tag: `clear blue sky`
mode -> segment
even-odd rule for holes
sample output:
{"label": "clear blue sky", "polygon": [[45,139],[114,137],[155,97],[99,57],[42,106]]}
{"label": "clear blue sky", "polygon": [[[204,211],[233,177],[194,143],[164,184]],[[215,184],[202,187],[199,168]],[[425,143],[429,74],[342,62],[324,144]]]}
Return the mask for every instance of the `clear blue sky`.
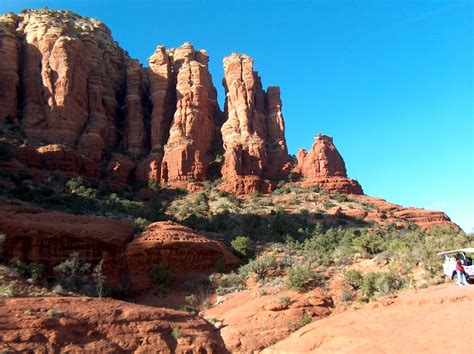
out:
{"label": "clear blue sky", "polygon": [[409,0],[389,1],[202,1],[105,1],[101,0],[41,1],[0,0],[0,13],[17,12],[24,8],[67,9],[102,20],[112,30],[114,38],[134,57],[145,63],[158,43],[172,48],[190,40],[196,48],[205,48],[211,57],[210,69],[219,92],[221,107],[224,98],[221,82],[223,74],[222,58],[234,51],[248,54],[252,57],[265,85],[280,85],[282,94],[289,150],[295,154],[299,148],[310,148],[314,134],[320,132],[332,135],[338,148],[345,159],[349,175],[359,180],[367,194],[380,197],[403,205],[439,209],[444,211],[468,232],[474,228],[474,108],[473,83],[474,47],[473,28],[474,6],[472,1],[413,1]]}

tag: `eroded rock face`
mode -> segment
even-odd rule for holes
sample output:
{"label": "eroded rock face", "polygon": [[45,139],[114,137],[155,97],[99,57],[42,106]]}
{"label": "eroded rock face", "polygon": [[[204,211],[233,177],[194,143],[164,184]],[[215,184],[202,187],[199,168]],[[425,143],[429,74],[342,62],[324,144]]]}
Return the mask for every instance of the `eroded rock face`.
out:
{"label": "eroded rock face", "polygon": [[182,46],[168,52],[173,65],[173,71],[176,82],[176,108],[170,130],[170,134],[167,143],[164,148],[161,179],[165,183],[172,184],[190,180],[196,180],[201,181],[206,179],[208,167],[212,159],[210,152],[215,138],[217,107],[217,95],[208,68],[208,54],[202,50],[195,50],[188,42]]}
{"label": "eroded rock face", "polygon": [[5,256],[9,259],[16,257],[29,262],[44,264],[50,272],[54,266],[64,261],[74,252],[78,252],[80,258],[94,265],[104,258],[104,272],[110,286],[120,286],[124,273],[121,258],[125,251],[127,245],[133,236],[134,230],[133,226],[126,222],[101,217],[81,216],[59,212],[51,212],[43,209],[21,205],[8,204],[6,200],[2,199],[0,205],[0,229],[6,236],[3,246]]}
{"label": "eroded rock face", "polygon": [[[0,333],[2,346],[16,352],[61,352],[130,353],[147,353],[151,352],[170,353],[228,353],[217,331],[206,321],[181,311],[138,305],[116,300],[81,297],[37,297],[35,298],[25,298],[7,299],[0,303]],[[172,336],[172,330],[179,328],[180,337]]]}
{"label": "eroded rock face", "polygon": [[19,72],[19,56],[20,44],[16,34],[16,29],[18,20],[16,15],[5,15],[0,28],[0,114],[0,124],[9,120],[13,123],[17,123],[18,88],[20,79]]}
{"label": "eroded rock face", "polygon": [[61,172],[65,175],[76,176],[79,174],[85,177],[94,178],[100,178],[100,164],[79,153],[72,148],[59,144],[48,144],[37,148],[28,146],[20,147],[17,153],[17,159],[31,168],[36,169],[46,169],[50,171],[56,171]]}
{"label": "eroded rock face", "polygon": [[335,146],[332,137],[320,134],[315,136],[315,141],[310,151],[300,150],[297,155],[297,165],[294,170],[295,174],[303,178],[302,185],[308,186],[311,185],[316,185],[323,189],[332,192],[336,192],[350,194],[363,194],[362,189],[358,182],[348,178],[344,161]]}
{"label": "eroded rock face", "polygon": [[[222,169],[222,175],[229,185],[246,183],[245,176],[255,176],[259,178],[283,178],[288,172],[290,166],[284,136],[284,125],[281,110],[281,102],[278,88],[270,88],[266,94],[263,89],[260,78],[253,68],[253,60],[246,55],[234,54],[224,59],[224,85],[226,92],[226,104],[225,111],[227,118],[222,127],[222,132],[224,151],[224,165]],[[245,187],[244,190],[248,191],[256,186],[253,178],[251,188]]]}
{"label": "eroded rock face", "polygon": [[153,267],[158,264],[164,264],[175,269],[177,278],[183,280],[195,277],[199,273],[212,273],[215,269],[217,262],[222,262],[226,268],[235,267],[240,261],[231,253],[226,248],[221,242],[210,239],[188,228],[173,222],[157,222],[148,226],[146,230],[132,241],[128,246],[125,256],[127,265],[129,280],[132,286],[136,291],[141,292],[153,289],[155,285],[149,274]]}
{"label": "eroded rock face", "polygon": [[124,82],[128,58],[124,51],[112,40],[109,29],[100,21],[86,18],[64,11],[28,11],[20,15],[16,32],[21,41],[22,61],[22,84],[24,89],[22,107],[22,127],[27,137],[75,146],[94,161],[100,161],[106,148],[117,144],[117,111],[119,107],[118,96]]}

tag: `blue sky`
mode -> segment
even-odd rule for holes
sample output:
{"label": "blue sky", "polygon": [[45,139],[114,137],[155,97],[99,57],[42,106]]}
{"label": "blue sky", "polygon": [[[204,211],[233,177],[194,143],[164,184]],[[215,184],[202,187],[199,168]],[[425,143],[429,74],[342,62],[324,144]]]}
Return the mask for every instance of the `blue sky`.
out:
{"label": "blue sky", "polygon": [[210,56],[210,69],[219,93],[221,108],[224,99],[221,82],[223,74],[222,59],[233,51],[249,54],[254,60],[264,85],[277,85],[281,87],[289,150],[294,155],[299,148],[310,148],[314,134],[321,132],[332,136],[346,163],[349,175],[359,180],[367,194],[380,197],[404,205],[443,210],[467,232],[474,229],[474,107],[473,82],[474,47],[473,28],[474,6],[472,1],[413,1],[409,0],[389,1],[177,1],[107,1],[103,0],[39,1],[1,0],[0,13],[17,12],[24,8],[68,9],[104,21],[122,47],[144,64],[159,43],[173,48],[188,40],[197,48],[205,48]]}

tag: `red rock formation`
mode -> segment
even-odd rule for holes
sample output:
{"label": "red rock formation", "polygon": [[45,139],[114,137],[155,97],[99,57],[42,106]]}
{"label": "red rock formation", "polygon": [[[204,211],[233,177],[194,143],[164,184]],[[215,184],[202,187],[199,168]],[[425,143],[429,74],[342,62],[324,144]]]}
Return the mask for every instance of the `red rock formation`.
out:
{"label": "red rock formation", "polygon": [[[276,287],[263,296],[256,295],[262,290],[256,288],[242,291],[224,296],[221,304],[202,311],[201,315],[205,318],[213,318],[224,324],[220,331],[227,348],[233,353],[252,353],[257,352],[275,342],[286,338],[304,315],[318,321],[332,313],[333,301],[330,295],[320,287],[304,294],[289,290],[283,290]],[[284,303],[280,300],[285,297],[292,300],[288,303]],[[300,353],[295,346],[289,353]]]}
{"label": "red rock formation", "polygon": [[268,87],[266,95],[267,113],[267,152],[268,162],[263,175],[273,179],[283,179],[287,177],[292,167],[290,161],[287,149],[285,135],[285,128],[284,121],[281,109],[282,105],[279,87]]}
{"label": "red rock formation", "polygon": [[127,142],[126,142],[128,154],[133,157],[138,157],[144,154],[147,140],[147,134],[145,129],[142,98],[144,95],[143,70],[139,62],[134,60],[129,63],[127,69],[127,91],[126,100]]}
{"label": "red rock formation", "polygon": [[461,230],[459,226],[450,220],[450,218],[443,212],[410,207],[405,207],[392,203],[380,198],[360,195],[362,196],[353,196],[354,199],[363,203],[374,209],[368,213],[367,220],[372,220],[384,224],[395,224],[401,227],[407,227],[410,223],[414,223],[424,229],[427,229],[439,226],[445,226],[453,228],[455,231],[460,232]]}
{"label": "red rock formation", "polygon": [[36,147],[30,146],[20,147],[17,152],[17,159],[31,168],[40,169],[46,169],[52,171],[71,173],[72,176],[80,174],[86,177],[95,178],[100,178],[100,165],[80,154],[75,150],[66,146],[58,144],[50,144],[44,146]]}
{"label": "red rock formation", "polygon": [[146,230],[129,244],[125,256],[131,285],[137,291],[144,291],[152,289],[154,285],[149,275],[153,266],[157,264],[165,264],[175,269],[177,278],[194,278],[198,272],[212,273],[215,269],[216,263],[221,259],[226,267],[234,267],[239,263],[238,259],[230,253],[222,243],[210,239],[184,226],[171,222],[157,222],[148,226]]}
{"label": "red rock formation", "polygon": [[130,178],[135,168],[135,164],[129,158],[124,155],[118,154],[113,154],[111,158],[107,167],[107,180],[109,185],[116,187],[122,188],[127,186]]}
{"label": "red rock formation", "polygon": [[[138,305],[116,300],[81,297],[37,297],[33,298],[19,298],[2,300],[0,304],[0,328],[2,348],[14,352],[40,352],[134,353],[226,353],[227,351],[218,333],[212,325],[202,319],[181,311]],[[181,336],[173,336],[172,331],[178,329]]]}
{"label": "red rock formation", "polygon": [[176,82],[176,108],[170,131],[170,135],[164,149],[161,180],[169,184],[190,180],[206,180],[208,166],[212,159],[210,152],[215,138],[215,134],[217,106],[217,95],[207,66],[208,62],[208,57],[206,52],[202,50],[195,51],[191,44],[185,43],[182,47],[168,51],[173,65],[173,72]]}
{"label": "red rock formation", "polygon": [[[262,88],[260,77],[253,69],[253,61],[247,56],[234,53],[224,59],[224,86],[226,90],[226,111],[227,119],[221,128],[225,153],[222,174],[228,185],[245,183],[244,191],[255,190],[257,178],[248,180],[241,177],[248,176],[256,176],[260,178],[283,178],[289,171],[289,159],[286,149],[283,118],[281,114],[281,103],[278,88],[270,88],[266,96]],[[253,183],[247,187],[248,181]]]}
{"label": "red rock formation", "polygon": [[80,258],[92,264],[97,264],[103,257],[104,261],[104,271],[111,286],[119,286],[124,273],[121,267],[121,257],[125,251],[127,244],[133,236],[134,232],[133,226],[126,222],[101,217],[81,216],[58,212],[52,212],[24,205],[10,205],[3,198],[0,207],[0,230],[7,236],[3,245],[4,254],[8,259],[16,257],[26,261],[44,264],[49,271],[54,266],[67,259],[72,252],[79,252]]}
{"label": "red rock formation", "polygon": [[22,106],[23,115],[22,126],[25,133],[29,138],[63,143],[70,146],[78,145],[79,150],[93,160],[99,162],[102,158],[103,151],[110,146],[117,144],[117,111],[119,106],[117,96],[125,79],[126,60],[130,60],[112,39],[109,31],[101,21],[85,18],[66,11],[32,10],[18,16],[17,36],[22,39],[23,64],[22,81],[24,92]]}
{"label": "red rock formation", "polygon": [[362,189],[357,181],[347,178],[345,163],[336,148],[331,137],[319,134],[315,137],[315,141],[309,153],[304,150],[299,151],[297,157],[298,163],[294,170],[295,174],[303,178],[302,185],[308,186],[311,185],[316,185],[323,189],[332,192],[336,192],[350,194],[363,194]]}
{"label": "red rock formation", "polygon": [[0,123],[4,123],[7,118],[12,123],[17,123],[17,105],[18,103],[17,92],[19,84],[19,42],[16,36],[15,30],[17,25],[17,17],[14,15],[7,15],[0,19],[0,106]]}

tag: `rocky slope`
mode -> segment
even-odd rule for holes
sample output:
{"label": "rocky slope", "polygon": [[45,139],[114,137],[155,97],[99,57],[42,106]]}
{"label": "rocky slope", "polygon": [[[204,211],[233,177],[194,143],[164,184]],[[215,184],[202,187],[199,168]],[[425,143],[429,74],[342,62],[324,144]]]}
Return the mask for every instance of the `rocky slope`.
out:
{"label": "rocky slope", "polygon": [[450,284],[405,293],[380,300],[356,311],[350,310],[310,324],[292,334],[286,339],[264,350],[263,353],[336,353],[394,353],[402,351],[408,353],[418,353],[428,350],[433,353],[457,352],[465,350],[465,343],[456,339],[451,335],[453,323],[467,331],[472,331],[473,323],[472,318],[466,314],[472,312],[472,304],[474,300],[474,287],[468,286],[460,288]]}

